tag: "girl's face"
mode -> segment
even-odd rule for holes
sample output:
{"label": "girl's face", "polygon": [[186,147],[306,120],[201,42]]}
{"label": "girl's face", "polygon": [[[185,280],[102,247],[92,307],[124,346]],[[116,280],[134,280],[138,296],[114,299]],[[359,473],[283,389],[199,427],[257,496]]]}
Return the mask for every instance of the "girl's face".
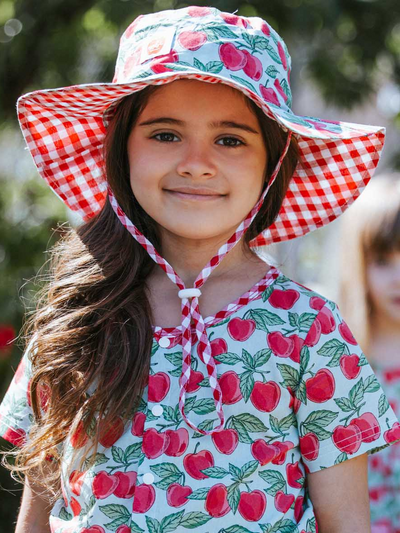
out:
{"label": "girl's face", "polygon": [[369,294],[375,316],[379,316],[390,323],[395,323],[400,325],[400,251],[395,251],[382,258],[371,261],[367,268],[367,281],[369,290]]}
{"label": "girl's face", "polygon": [[130,181],[133,193],[142,207],[159,225],[162,233],[166,231],[180,238],[194,240],[223,238],[231,235],[259,199],[263,186],[267,155],[260,127],[256,117],[247,105],[244,96],[239,92],[223,84],[214,84],[192,80],[179,80],[160,87],[150,98],[132,130],[128,140],[128,152],[130,168]]}

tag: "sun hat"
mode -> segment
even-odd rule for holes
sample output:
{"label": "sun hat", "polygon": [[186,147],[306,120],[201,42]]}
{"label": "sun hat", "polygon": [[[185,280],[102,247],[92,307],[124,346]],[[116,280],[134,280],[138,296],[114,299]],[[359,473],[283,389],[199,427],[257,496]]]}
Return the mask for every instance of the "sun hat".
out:
{"label": "sun hat", "polygon": [[[334,220],[357,198],[372,176],[381,155],[385,133],[384,128],[339,122],[324,121],[318,118],[296,115],[291,108],[290,74],[291,60],[284,41],[267,22],[258,17],[244,17],[222,12],[213,7],[191,7],[138,16],[122,35],[113,82],[90,84],[35,91],[22,96],[18,100],[18,117],[24,137],[40,174],[67,206],[87,220],[100,211],[107,197],[121,222],[180,289],[179,296],[182,302],[182,343],[183,359],[179,404],[183,417],[189,426],[205,434],[223,427],[221,391],[218,384],[215,364],[198,302],[201,287],[229,250],[239,241],[256,215],[278,172],[293,135],[298,140],[299,160],[276,221],[249,243],[256,247],[301,236]],[[276,121],[288,134],[286,146],[262,196],[235,233],[197,277],[193,288],[187,289],[172,267],[158,253],[144,235],[140,233],[122,211],[107,184],[104,170],[103,145],[108,122],[114,109],[123,98],[148,86],[169,83],[181,78],[198,80],[210,83],[223,83],[241,91],[258,105],[268,117]],[[192,333],[194,328],[206,366],[220,424],[211,431],[202,431],[185,417],[184,408],[186,389],[191,370]]]}

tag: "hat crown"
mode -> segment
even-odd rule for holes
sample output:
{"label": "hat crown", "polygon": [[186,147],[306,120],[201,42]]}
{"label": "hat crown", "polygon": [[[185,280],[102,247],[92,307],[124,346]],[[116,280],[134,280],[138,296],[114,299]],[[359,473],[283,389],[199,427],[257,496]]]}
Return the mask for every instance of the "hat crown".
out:
{"label": "hat crown", "polygon": [[193,6],[175,10],[169,10],[137,17],[122,35],[113,83],[129,83],[136,80],[154,77],[160,78],[163,73],[198,73],[199,71],[231,81],[233,86],[238,86],[247,93],[256,95],[272,107],[276,107],[288,111],[291,106],[290,73],[291,59],[284,41],[268,23],[259,17],[244,17],[222,12],[215,8]]}

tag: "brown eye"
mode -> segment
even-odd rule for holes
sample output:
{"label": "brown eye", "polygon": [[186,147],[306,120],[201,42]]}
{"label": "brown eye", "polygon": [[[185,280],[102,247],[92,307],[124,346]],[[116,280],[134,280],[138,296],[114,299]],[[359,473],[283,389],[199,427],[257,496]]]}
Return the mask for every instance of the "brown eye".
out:
{"label": "brown eye", "polygon": [[155,139],[160,142],[165,142],[167,143],[172,142],[176,142],[172,139],[175,138],[173,137],[178,138],[175,134],[168,132],[161,132],[163,133],[159,133],[151,137],[153,139]]}
{"label": "brown eye", "polygon": [[224,137],[220,139],[219,140],[219,141],[223,141],[223,145],[227,147],[237,147],[245,144],[240,140],[234,137]]}

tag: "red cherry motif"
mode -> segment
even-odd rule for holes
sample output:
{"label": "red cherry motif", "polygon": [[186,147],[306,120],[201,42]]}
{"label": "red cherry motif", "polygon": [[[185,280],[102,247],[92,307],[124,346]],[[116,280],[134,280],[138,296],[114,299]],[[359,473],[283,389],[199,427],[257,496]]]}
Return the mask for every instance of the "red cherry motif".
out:
{"label": "red cherry motif", "polygon": [[349,425],[357,425],[361,432],[362,443],[363,442],[367,443],[372,442],[380,437],[381,431],[380,425],[374,414],[368,411],[359,417],[352,420]]}
{"label": "red cherry motif", "polygon": [[130,527],[125,524],[123,524],[116,529],[116,533],[132,533],[132,531]]}
{"label": "red cherry motif", "polygon": [[184,31],[179,34],[178,38],[178,42],[180,43],[182,47],[189,50],[194,51],[198,50],[207,40],[207,36],[205,32],[199,31]]}
{"label": "red cherry motif", "polygon": [[80,495],[82,486],[84,481],[84,477],[86,473],[87,472],[83,472],[76,470],[75,470],[70,474],[69,479],[69,485],[71,492],[78,496]]}
{"label": "red cherry motif", "polygon": [[276,457],[281,454],[281,450],[273,444],[267,444],[265,440],[261,439],[258,439],[251,444],[251,452],[254,458],[259,462],[261,466],[264,466],[272,461]]}
{"label": "red cherry motif", "polygon": [[167,373],[161,372],[157,373],[149,376],[148,385],[148,400],[151,402],[159,403],[166,397],[169,391],[170,387],[170,379]]}
{"label": "red cherry motif", "polygon": [[121,418],[117,416],[113,421],[109,422],[102,420],[99,425],[99,443],[106,448],[109,448],[115,444],[120,438],[124,432],[124,424]]}
{"label": "red cherry motif", "polygon": [[285,103],[288,99],[288,97],[287,95],[284,91],[278,79],[275,79],[274,82],[274,86],[276,90],[280,95],[284,101]]}
{"label": "red cherry motif", "polygon": [[267,502],[265,494],[259,490],[255,490],[250,492],[241,492],[239,501],[238,510],[241,516],[246,520],[255,522],[260,520],[264,513],[266,508]]}
{"label": "red cherry motif", "polygon": [[157,74],[167,72],[172,70],[164,64],[167,63],[173,63],[179,61],[179,55],[175,50],[171,50],[169,54],[157,57],[153,59],[149,65],[152,71]]}
{"label": "red cherry motif", "polygon": [[275,496],[274,501],[275,507],[278,511],[282,513],[286,513],[290,508],[295,500],[295,496],[292,494],[286,494],[282,491],[278,491]]}
{"label": "red cherry motif", "polygon": [[80,514],[81,510],[81,506],[79,502],[74,498],[71,498],[70,502],[70,506],[72,510],[73,514],[73,516],[77,516]]}
{"label": "red cherry motif", "polygon": [[335,390],[335,382],[334,377],[332,373],[329,369],[324,368],[317,371],[314,377],[309,378],[305,383],[306,387],[306,394],[308,399],[313,402],[318,403],[323,403],[329,400],[333,397]]}
{"label": "red cherry motif", "polygon": [[384,438],[387,443],[391,443],[396,441],[400,439],[400,424],[399,422],[395,422],[391,428],[384,432]]}
{"label": "red cherry motif", "polygon": [[241,27],[246,28],[248,24],[247,23],[244,18],[241,17],[233,14],[223,13],[221,15],[225,22],[229,24],[235,25]]}
{"label": "red cherry motif", "polygon": [[[296,523],[299,523],[304,513],[303,504],[304,500],[304,496],[299,496],[296,498],[294,510],[294,515]],[[318,533],[318,531],[316,528],[316,533]]]}
{"label": "red cherry motif", "polygon": [[186,428],[181,428],[177,430],[167,430],[165,433],[167,437],[168,443],[165,449],[165,454],[169,456],[177,457],[182,455],[186,450],[188,446],[189,436],[188,432]]}
{"label": "red cherry motif", "polygon": [[187,392],[190,393],[198,391],[200,387],[199,383],[204,379],[204,375],[200,371],[196,371],[192,369],[191,368],[190,376],[187,385]]}
{"label": "red cherry motif", "polygon": [[270,30],[269,25],[262,21],[261,30],[268,38],[270,35]]}
{"label": "red cherry motif", "polygon": [[340,334],[345,341],[353,345],[357,345],[357,342],[353,336],[346,322],[342,321],[338,328]]}
{"label": "red cherry motif", "polygon": [[[210,341],[211,348],[211,352],[213,357],[223,354],[228,352],[228,346],[226,341],[222,338],[217,338]],[[220,364],[220,362],[216,360],[216,364]]]}
{"label": "red cherry motif", "polygon": [[225,43],[219,46],[219,54],[220,58],[224,65],[228,70],[237,71],[242,69],[246,65],[247,59],[246,55],[240,50],[230,43]]}
{"label": "red cherry motif", "polygon": [[211,517],[217,518],[221,517],[225,515],[230,511],[230,507],[227,500],[227,487],[221,483],[215,485],[208,491],[207,496],[205,502],[205,509]]}
{"label": "red cherry motif", "polygon": [[358,366],[360,359],[356,354],[346,355],[345,354],[341,356],[339,363],[343,374],[348,380],[355,379],[359,375],[362,367]]}
{"label": "red cherry motif", "polygon": [[17,447],[20,447],[25,443],[26,439],[26,433],[23,429],[19,428],[17,429],[11,428],[7,428],[7,429],[3,435],[3,438],[12,444]]}
{"label": "red cherry motif", "polygon": [[123,71],[123,75],[126,77],[127,76],[131,73],[135,66],[139,65],[142,51],[141,49],[138,49],[133,52],[132,52],[127,60],[124,65]]}
{"label": "red cherry motif", "polygon": [[118,484],[116,488],[113,493],[116,497],[121,498],[128,499],[132,498],[135,492],[137,477],[137,472],[133,471],[129,472],[117,472],[114,474],[118,479]]}
{"label": "red cherry motif", "polygon": [[294,334],[290,336],[289,335],[289,339],[293,341],[293,349],[291,353],[289,354],[289,358],[293,361],[297,363],[300,363],[301,355],[301,350],[304,344],[304,340],[297,335],[298,334]]}
{"label": "red cherry motif", "polygon": [[294,344],[294,340],[290,338],[284,336],[281,332],[278,331],[267,334],[267,342],[269,347],[272,351],[275,356],[285,358],[289,357],[293,353],[295,345]]}
{"label": "red cherry motif", "polygon": [[[82,528],[84,529],[80,530],[80,533],[105,533],[105,530],[101,526],[95,525],[88,528]],[[68,532],[70,531],[69,529]],[[72,533],[72,529],[71,532]]]}
{"label": "red cherry motif", "polygon": [[145,455],[149,459],[153,459],[159,457],[165,451],[168,446],[169,442],[169,437],[167,433],[159,432],[154,428],[150,428],[144,432],[142,445],[142,449]]}
{"label": "red cherry motif", "polygon": [[142,412],[136,412],[134,416],[132,423],[131,432],[133,436],[141,437],[143,436],[145,420],[146,420],[146,415]]}
{"label": "red cherry motif", "polygon": [[331,310],[327,307],[323,307],[318,314],[316,320],[320,321],[321,329],[321,333],[324,334],[328,334],[334,331],[336,327],[336,323],[333,315]]}
{"label": "red cherry motif", "polygon": [[277,46],[279,55],[284,69],[285,69],[286,72],[288,68],[287,60],[284,49],[281,43],[279,41]]}
{"label": "red cherry motif", "polygon": [[211,9],[207,7],[202,7],[194,6],[188,8],[188,14],[193,17],[199,17],[206,16],[211,13]]}
{"label": "red cherry motif", "polygon": [[300,438],[300,449],[303,456],[306,460],[311,461],[315,460],[319,454],[319,441],[317,437],[314,433],[310,432]]}
{"label": "red cherry motif", "polygon": [[92,491],[96,499],[104,499],[108,497],[113,493],[117,486],[119,482],[119,480],[117,476],[109,474],[105,471],[100,471],[94,476],[92,483]]}
{"label": "red cherry motif", "polygon": [[137,25],[139,21],[142,17],[144,15],[139,15],[130,25],[127,29],[124,34],[125,39],[129,39],[134,32]]}
{"label": "red cherry motif", "polygon": [[273,307],[282,309],[287,310],[291,309],[298,299],[299,299],[300,295],[298,291],[291,289],[287,290],[275,289],[271,294],[268,301]]}
{"label": "red cherry motif", "polygon": [[135,498],[134,496],[132,511],[135,513],[145,513],[151,508],[154,503],[155,499],[155,488],[151,485],[145,484],[141,484],[136,487],[135,492]]}
{"label": "red cherry motif", "polygon": [[297,398],[290,387],[287,388],[289,389],[287,389],[290,395],[290,399],[289,408],[293,409],[293,413],[294,411],[295,415],[298,411],[301,405],[301,401],[297,399]]}
{"label": "red cherry motif", "polygon": [[224,429],[217,432],[212,433],[211,437],[215,447],[221,453],[227,455],[231,454],[236,448],[238,444],[238,434],[236,430],[232,429]]}
{"label": "red cherry motif", "polygon": [[246,50],[242,50],[246,57],[247,61],[243,68],[244,73],[252,79],[256,81],[259,81],[263,73],[263,69],[261,61],[256,57],[251,54]]}
{"label": "red cherry motif", "polygon": [[296,462],[292,463],[288,463],[286,466],[286,472],[287,482],[290,487],[297,488],[302,488],[303,484],[300,480],[305,476],[301,469],[297,460]]}
{"label": "red cherry motif", "polygon": [[255,408],[263,412],[272,412],[277,406],[279,402],[281,395],[281,390],[278,384],[274,381],[270,381],[265,383],[258,381],[256,381],[250,396],[250,399]]}
{"label": "red cherry motif", "polygon": [[312,309],[320,311],[324,306],[326,302],[325,300],[320,297],[316,296],[314,296],[310,298],[309,304]]}
{"label": "red cherry motif", "polygon": [[294,448],[294,444],[290,441],[285,441],[283,442],[276,442],[275,445],[278,448],[280,452],[272,461],[272,464],[277,465],[283,465],[286,460],[286,456],[289,451]]}
{"label": "red cherry motif", "polygon": [[193,492],[192,488],[188,486],[183,486],[178,483],[172,483],[168,488],[166,492],[166,496],[168,505],[172,507],[180,507],[186,504],[188,501],[187,497]]}
{"label": "red cherry motif", "polygon": [[260,92],[264,100],[268,103],[274,104],[275,105],[280,106],[280,103],[278,98],[274,90],[275,89],[265,87],[264,85],[260,84],[259,87]]}
{"label": "red cherry motif", "polygon": [[221,375],[218,381],[221,389],[222,397],[222,402],[227,405],[230,405],[235,403],[242,399],[242,394],[240,388],[240,379],[238,375],[233,371],[228,371]]}
{"label": "red cherry motif", "polygon": [[332,437],[333,442],[339,450],[348,454],[353,454],[357,452],[361,445],[362,440],[361,437],[361,432],[359,428],[356,424],[347,426],[338,425],[333,432]]}
{"label": "red cherry motif", "polygon": [[227,328],[229,335],[235,340],[242,342],[246,341],[253,333],[255,331],[256,325],[255,321],[251,319],[243,319],[236,317],[229,321]]}
{"label": "red cherry motif", "polygon": [[311,326],[304,342],[305,346],[312,347],[316,345],[320,339],[322,331],[321,323],[316,318],[313,322]]}
{"label": "red cherry motif", "polygon": [[203,450],[196,453],[188,454],[184,457],[183,461],[183,465],[185,470],[189,475],[195,479],[206,479],[208,476],[201,471],[213,466],[214,466],[214,458],[211,452],[207,450]]}

